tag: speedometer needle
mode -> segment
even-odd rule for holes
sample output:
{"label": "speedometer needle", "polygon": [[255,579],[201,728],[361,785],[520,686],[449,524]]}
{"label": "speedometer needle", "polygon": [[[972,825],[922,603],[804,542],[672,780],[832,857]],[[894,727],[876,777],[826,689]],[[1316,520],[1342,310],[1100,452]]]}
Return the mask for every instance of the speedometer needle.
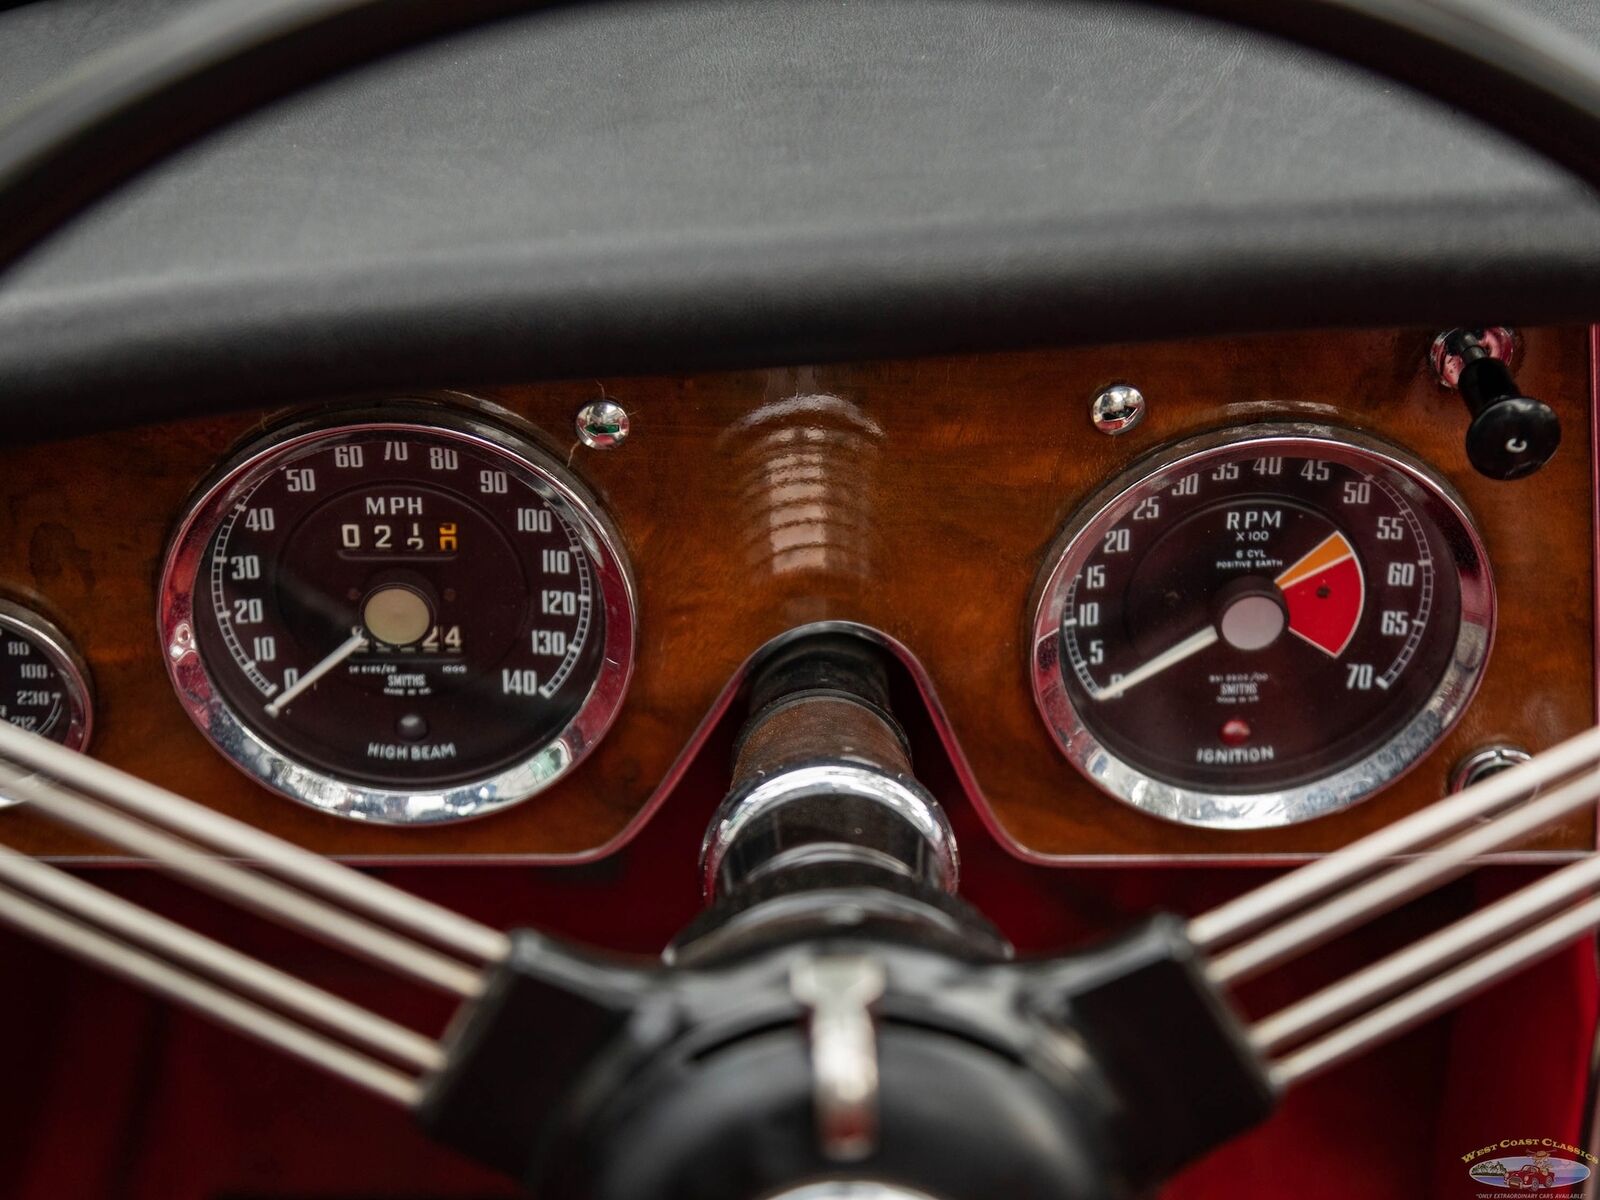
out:
{"label": "speedometer needle", "polygon": [[367,645],[367,639],[364,633],[356,632],[347,640],[265,707],[267,715],[276,718],[286,706],[354,653]]}
{"label": "speedometer needle", "polygon": [[1154,657],[1114,683],[1093,693],[1095,700],[1107,700],[1119,698],[1130,689],[1219,641],[1219,634],[1214,624],[1206,627]]}

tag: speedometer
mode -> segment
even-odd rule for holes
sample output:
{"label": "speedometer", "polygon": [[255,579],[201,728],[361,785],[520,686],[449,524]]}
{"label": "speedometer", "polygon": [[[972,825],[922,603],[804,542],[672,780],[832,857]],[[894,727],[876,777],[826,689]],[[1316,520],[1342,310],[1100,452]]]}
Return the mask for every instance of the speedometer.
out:
{"label": "speedometer", "polygon": [[289,796],[341,816],[390,823],[445,821],[490,812],[541,790],[585,755],[608,727],[622,700],[633,661],[634,603],[627,568],[610,527],[570,475],[508,424],[441,405],[404,401],[281,428],[242,450],[198,496],[169,548],[161,592],[160,633],[171,677],[190,715],[221,751],[251,775]]}
{"label": "speedometer", "polygon": [[1493,590],[1483,546],[1462,504],[1442,479],[1395,448],[1355,432],[1305,425],[1264,425],[1202,437],[1161,450],[1093,498],[1069,524],[1048,559],[1033,620],[1032,673],[1035,698],[1053,735],[1070,760],[1107,792],[1153,815],[1195,825],[1248,828],[1294,823],[1342,808],[1389,784],[1436,744],[1468,703],[1487,661],[1493,626]]}

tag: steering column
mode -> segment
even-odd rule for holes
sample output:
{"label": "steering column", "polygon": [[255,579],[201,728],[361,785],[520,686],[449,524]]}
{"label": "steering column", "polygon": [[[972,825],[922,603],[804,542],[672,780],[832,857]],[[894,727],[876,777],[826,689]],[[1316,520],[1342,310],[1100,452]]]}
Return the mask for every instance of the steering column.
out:
{"label": "steering column", "polygon": [[[702,865],[711,906],[677,938],[658,964],[617,961],[526,931],[446,1040],[449,1061],[418,1110],[432,1134],[521,1178],[543,1196],[733,1200],[800,1195],[826,1181],[833,1195],[911,1196],[950,1200],[1006,1195],[1091,1198],[1131,1195],[1268,1114],[1276,1097],[1265,1066],[1205,974],[1179,920],[1160,917],[1087,954],[1020,964],[995,928],[954,894],[959,858],[941,806],[914,778],[905,739],[889,708],[884,652],[859,636],[819,633],[782,646],[754,669],[731,789],[707,832]],[[1214,1102],[1194,1107],[1174,1082],[1204,1078]]]}

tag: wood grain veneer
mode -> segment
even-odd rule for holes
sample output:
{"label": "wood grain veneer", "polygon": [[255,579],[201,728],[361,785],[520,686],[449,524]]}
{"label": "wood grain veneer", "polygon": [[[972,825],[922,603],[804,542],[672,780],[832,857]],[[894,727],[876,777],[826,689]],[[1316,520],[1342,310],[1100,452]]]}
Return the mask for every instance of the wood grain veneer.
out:
{"label": "wood grain veneer", "polygon": [[[1547,470],[1517,483],[1489,482],[1465,465],[1463,409],[1425,370],[1430,331],[1332,332],[743,372],[665,379],[625,378],[475,390],[529,418],[608,509],[621,532],[638,582],[641,644],[634,686],[614,730],[583,768],[544,794],[500,815],[451,827],[410,830],[355,825],[303,808],[246,780],[212,750],[182,712],[168,684],[154,634],[155,585],[165,541],[191,489],[238,440],[258,430],[265,417],[205,419],[0,451],[0,591],[51,614],[85,651],[99,689],[95,755],[288,838],[334,855],[377,859],[576,855],[602,846],[643,807],[736,667],[765,640],[801,622],[844,618],[877,626],[907,644],[926,666],[986,799],[1009,835],[1034,855],[1276,856],[1328,850],[1439,797],[1452,764],[1476,746],[1507,739],[1537,751],[1593,723],[1595,702],[1588,332],[1577,328],[1527,330],[1518,381],[1561,413],[1566,442]],[[1479,698],[1443,744],[1397,785],[1346,812],[1287,829],[1229,833],[1170,826],[1102,795],[1061,759],[1035,711],[1025,672],[1026,605],[1047,548],[1072,509],[1110,475],[1155,446],[1205,428],[1290,417],[1353,425],[1389,438],[1444,472],[1467,499],[1489,547],[1500,596],[1498,639]],[[1118,379],[1136,383],[1151,400],[1148,420],[1115,440],[1094,432],[1086,418],[1090,396]],[[604,390],[629,410],[633,435],[609,453],[581,448],[570,435],[575,410]],[[79,855],[90,846],[16,808],[0,813],[0,838],[38,854]],[[1594,823],[1585,816],[1543,838],[1542,849],[1592,848]]]}

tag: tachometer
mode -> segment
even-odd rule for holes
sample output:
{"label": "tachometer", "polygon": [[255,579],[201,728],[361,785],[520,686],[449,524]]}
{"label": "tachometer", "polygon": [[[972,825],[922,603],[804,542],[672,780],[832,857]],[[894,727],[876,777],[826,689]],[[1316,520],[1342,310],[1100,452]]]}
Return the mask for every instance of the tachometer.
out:
{"label": "tachometer", "polygon": [[442,821],[490,812],[545,788],[589,751],[617,714],[632,667],[635,617],[632,588],[617,540],[597,509],[563,468],[506,425],[440,405],[396,402],[277,430],[241,452],[198,497],[169,547],[161,593],[160,628],[171,677],[190,715],[221,751],[254,777],[292,797],[346,817],[393,823]]}
{"label": "tachometer", "polygon": [[1110,794],[1156,816],[1191,824],[1248,829],[1305,820],[1360,800],[1396,778],[1437,742],[1465,707],[1485,666],[1493,628],[1493,590],[1483,546],[1461,502],[1442,479],[1393,447],[1353,432],[1310,426],[1261,426],[1193,439],[1159,452],[1093,498],[1070,523],[1049,558],[1034,618],[1032,646],[1034,695],[1052,733],[1071,761]]}

